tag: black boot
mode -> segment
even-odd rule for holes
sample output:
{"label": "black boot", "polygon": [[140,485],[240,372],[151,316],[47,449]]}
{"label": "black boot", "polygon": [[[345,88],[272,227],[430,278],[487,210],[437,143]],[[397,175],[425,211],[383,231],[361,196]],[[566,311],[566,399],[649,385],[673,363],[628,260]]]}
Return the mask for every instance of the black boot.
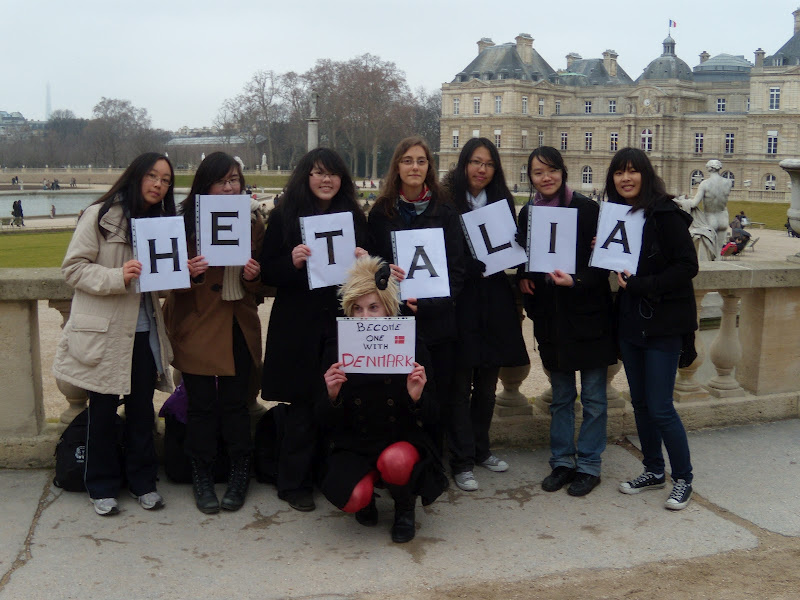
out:
{"label": "black boot", "polygon": [[219,512],[219,502],[215,493],[212,469],[211,465],[207,465],[196,459],[191,459],[193,491],[197,508],[202,512],[206,514],[214,514]]}
{"label": "black boot", "polygon": [[378,513],[375,500],[376,496],[374,493],[371,500],[367,506],[355,513],[355,516],[358,523],[365,526],[373,526],[377,525],[378,519]]}
{"label": "black boot", "polygon": [[411,541],[415,536],[415,512],[416,496],[408,496],[410,497],[399,499],[395,499],[395,513],[394,522],[391,531],[391,537],[393,542],[398,543],[403,543]]}
{"label": "black boot", "polygon": [[239,510],[243,506],[249,485],[250,477],[250,456],[246,455],[231,460],[231,466],[227,489],[221,501],[221,507],[226,510],[233,511]]}

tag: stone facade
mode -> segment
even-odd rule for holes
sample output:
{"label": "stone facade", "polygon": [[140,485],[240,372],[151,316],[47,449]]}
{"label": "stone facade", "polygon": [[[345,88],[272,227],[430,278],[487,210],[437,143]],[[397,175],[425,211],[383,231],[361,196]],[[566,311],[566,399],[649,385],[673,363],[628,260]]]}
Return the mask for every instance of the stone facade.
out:
{"label": "stone facade", "polygon": [[671,193],[692,195],[703,176],[705,163],[712,157],[723,161],[723,175],[734,180],[732,199],[788,201],[789,178],[777,163],[800,154],[800,57],[790,55],[794,47],[800,48],[800,10],[795,12],[795,34],[773,57],[758,48],[752,64],[741,56],[700,54],[700,62],[693,70],[675,54],[676,43],[670,36],[663,41],[663,53],[652,61],[635,82],[622,70],[615,51],[606,49],[601,58],[585,59],[574,53],[567,55],[566,69],[555,71],[532,46],[532,37],[521,33],[514,43],[496,45],[487,37],[478,42],[479,54],[453,81],[442,86],[440,170],[444,171],[456,163],[461,146],[471,137],[484,136],[498,144],[510,187],[527,188],[526,162],[531,149],[546,144],[563,150],[573,188],[587,192],[602,189],[607,166],[616,149],[629,146],[645,148]]}

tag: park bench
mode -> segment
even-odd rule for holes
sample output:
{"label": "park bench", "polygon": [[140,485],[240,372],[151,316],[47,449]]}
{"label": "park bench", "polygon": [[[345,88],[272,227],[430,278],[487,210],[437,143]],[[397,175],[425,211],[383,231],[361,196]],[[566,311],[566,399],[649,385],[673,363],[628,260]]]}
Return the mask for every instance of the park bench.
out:
{"label": "park bench", "polygon": [[760,238],[759,237],[755,237],[750,239],[747,244],[743,250],[744,251],[750,249],[753,253],[756,244]]}

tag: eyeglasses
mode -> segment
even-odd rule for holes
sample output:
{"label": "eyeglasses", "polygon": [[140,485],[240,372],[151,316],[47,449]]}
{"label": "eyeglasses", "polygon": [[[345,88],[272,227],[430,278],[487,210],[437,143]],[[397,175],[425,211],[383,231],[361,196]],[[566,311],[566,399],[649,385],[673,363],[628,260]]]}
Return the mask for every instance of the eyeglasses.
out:
{"label": "eyeglasses", "polygon": [[485,168],[487,170],[494,170],[496,167],[493,162],[483,162],[477,159],[469,160],[468,164],[473,167],[477,169],[481,168]]}
{"label": "eyeglasses", "polygon": [[171,183],[171,179],[166,177],[162,179],[156,172],[151,172],[146,175],[147,180],[153,184],[160,183],[165,187],[170,187]]}
{"label": "eyeglasses", "polygon": [[415,164],[419,167],[423,167],[428,164],[428,160],[425,158],[414,159],[409,157],[405,157],[400,160],[400,164],[405,165],[403,166],[409,167]]}
{"label": "eyeglasses", "polygon": [[223,188],[229,185],[232,187],[236,187],[240,185],[241,181],[238,176],[234,176],[226,179],[221,179],[214,182],[214,185],[217,185]]}
{"label": "eyeglasses", "polygon": [[310,176],[321,180],[327,178],[333,179],[336,178],[340,178],[341,176],[340,174],[324,172],[315,169],[310,172]]}

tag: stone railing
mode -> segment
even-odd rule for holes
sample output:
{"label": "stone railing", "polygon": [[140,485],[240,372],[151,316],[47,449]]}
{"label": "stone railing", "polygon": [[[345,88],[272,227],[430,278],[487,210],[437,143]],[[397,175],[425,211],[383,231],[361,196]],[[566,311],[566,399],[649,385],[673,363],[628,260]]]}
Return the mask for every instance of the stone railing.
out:
{"label": "stone railing", "polygon": [[[800,327],[800,264],[786,261],[748,263],[719,261],[701,264],[701,270],[694,282],[698,307],[709,292],[718,292],[722,299],[720,329],[697,336],[698,357],[694,364],[678,373],[675,396],[679,412],[688,429],[800,417]],[[64,321],[68,318],[72,292],[58,269],[0,269],[0,413],[0,467],[27,467],[52,465],[54,446],[63,427],[86,406],[86,393],[70,385],[58,384],[66,399],[59,423],[47,423],[44,418],[42,379],[53,375],[41,371],[38,302],[47,299],[50,307],[59,311]],[[550,391],[530,400],[518,391],[529,373],[530,367],[501,369],[502,390],[498,393],[492,434],[497,443],[548,444]],[[608,436],[614,438],[636,431],[629,401],[610,384]],[[622,369],[619,363],[610,369],[609,382]],[[703,338],[712,340],[706,349]]]}

